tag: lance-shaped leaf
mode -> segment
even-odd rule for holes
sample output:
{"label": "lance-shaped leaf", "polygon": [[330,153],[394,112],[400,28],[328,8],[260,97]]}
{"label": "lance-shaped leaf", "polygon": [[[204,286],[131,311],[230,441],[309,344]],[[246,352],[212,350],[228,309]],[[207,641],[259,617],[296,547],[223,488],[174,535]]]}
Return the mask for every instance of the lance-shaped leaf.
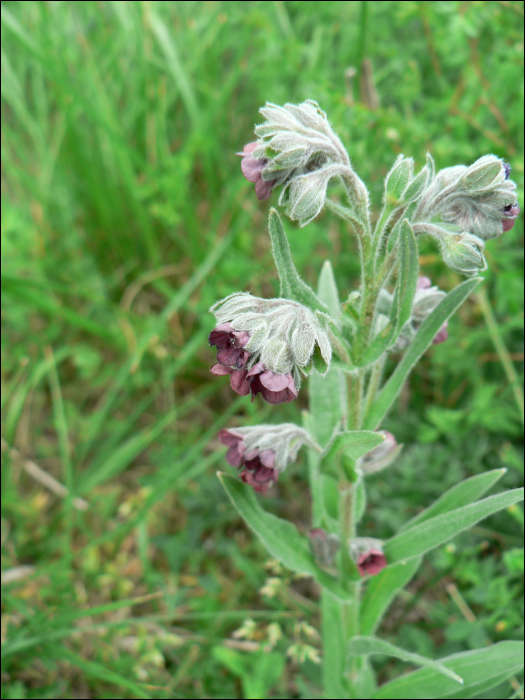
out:
{"label": "lance-shaped leaf", "polygon": [[381,686],[372,698],[384,700],[396,699],[411,700],[437,700],[441,698],[466,698],[475,696],[479,692],[487,691],[523,668],[523,657],[524,647],[523,642],[511,641],[504,641],[482,649],[454,654],[440,659],[441,664],[463,678],[463,687],[459,690],[456,682],[429,668],[421,669],[399,677]]}
{"label": "lance-shaped leaf", "polygon": [[384,552],[388,562],[392,563],[418,556],[446,542],[462,531],[471,527],[481,520],[522,500],[523,496],[523,487],[494,495],[477,502],[442,514],[425,521],[399,533],[385,543]]}
{"label": "lance-shaped leaf", "polygon": [[259,503],[252,488],[235,478],[219,472],[217,473],[231,501],[243,519],[261,541],[272,556],[280,561],[291,570],[311,575],[334,596],[341,600],[348,600],[350,596],[337,581],[319,567],[315,562],[310,551],[306,538],[302,536],[291,522],[279,518],[265,511]]}
{"label": "lance-shaped leaf", "polygon": [[452,487],[443,494],[431,505],[402,526],[399,531],[408,529],[434,517],[477,501],[485,492],[489,489],[506,473],[506,468],[493,470],[469,478]]}
{"label": "lance-shaped leaf", "polygon": [[335,478],[339,478],[341,471],[341,460],[343,455],[355,461],[384,441],[384,436],[372,431],[349,431],[337,434],[332,439],[321,455],[320,460],[320,472],[326,474]]}
{"label": "lance-shaped leaf", "polygon": [[455,288],[438,304],[421,325],[414,339],[407,349],[402,359],[378,396],[371,409],[365,418],[365,427],[371,429],[377,428],[387,413],[400,391],[408,375],[418,360],[431,344],[435,336],[443,324],[457,309],[479,283],[482,278],[472,278],[465,281]]}
{"label": "lance-shaped leaf", "polygon": [[459,675],[439,662],[427,658],[404,650],[384,640],[378,638],[365,636],[357,636],[350,640],[348,647],[348,654],[351,656],[358,656],[372,654],[384,654],[405,661],[414,665],[430,669],[437,673],[441,674],[458,684],[462,684],[463,680]]}
{"label": "lance-shaped leaf", "polygon": [[411,316],[414,296],[416,291],[419,268],[418,248],[415,236],[409,223],[406,219],[401,223],[399,238],[399,259],[398,266],[399,270],[393,300],[391,314],[391,321],[396,324],[396,337]]}
{"label": "lance-shaped leaf", "polygon": [[272,245],[272,252],[281,283],[280,297],[290,299],[298,302],[313,310],[318,310],[326,314],[329,313],[326,305],[322,303],[314,292],[299,276],[292,259],[289,243],[280,217],[277,211],[272,207],[269,216],[269,229]]}
{"label": "lance-shaped leaf", "polygon": [[319,277],[317,294],[322,303],[324,303],[333,317],[336,318],[341,314],[340,304],[338,291],[332,266],[329,260],[324,261]]}
{"label": "lance-shaped leaf", "polygon": [[413,578],[421,563],[421,557],[416,557],[408,561],[402,561],[387,567],[375,576],[370,577],[362,600],[360,622],[360,629],[363,635],[370,635],[374,633],[388,607],[401,589]]}
{"label": "lance-shaped leaf", "polygon": [[375,336],[358,361],[357,366],[367,366],[373,363],[390,347],[394,344],[405,323],[409,320],[412,312],[413,301],[416,290],[419,269],[418,248],[414,234],[409,222],[405,219],[401,224],[399,236],[399,250],[398,267],[399,271],[390,312],[390,323],[379,333]]}

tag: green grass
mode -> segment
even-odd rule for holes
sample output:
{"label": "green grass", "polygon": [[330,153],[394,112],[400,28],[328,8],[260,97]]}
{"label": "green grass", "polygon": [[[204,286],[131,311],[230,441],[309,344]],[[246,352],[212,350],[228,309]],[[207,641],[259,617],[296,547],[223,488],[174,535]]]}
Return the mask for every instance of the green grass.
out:
{"label": "green grass", "polygon": [[[298,623],[320,624],[314,584],[263,566],[268,559],[227,503],[214,471],[226,466],[215,434],[226,425],[299,419],[307,397],[277,409],[233,395],[225,383],[207,373],[214,357],[205,340],[214,320],[206,311],[213,302],[238,289],[269,297],[278,291],[266,229],[268,203],[259,203],[241,174],[237,152],[252,136],[263,103],[317,99],[347,146],[354,165],[379,204],[383,178],[399,151],[414,157],[420,166],[430,149],[439,167],[471,162],[489,151],[510,161],[523,203],[523,5],[519,2],[380,2],[361,15],[361,2],[112,2],[50,3],[2,2],[2,438],[19,453],[5,453],[2,474],[2,570],[11,575],[21,566],[35,567],[29,576],[2,586],[2,698],[137,697],[231,698],[249,696],[257,655],[253,644],[265,644],[279,625],[283,635],[273,647],[283,655],[293,644],[318,646]],[[386,537],[460,478],[507,465],[504,488],[522,482],[522,302],[523,224],[519,220],[511,232],[489,244],[483,295],[468,301],[451,324],[449,341],[425,355],[386,424],[407,447],[394,468],[374,477],[365,524],[371,536]],[[420,575],[386,618],[382,633],[410,651],[439,656],[499,640],[523,637],[521,509],[495,516],[427,559]],[[297,265],[313,284],[325,257],[332,260],[342,295],[355,289],[358,265],[354,240],[340,222],[327,211],[303,230],[286,224]],[[283,477],[267,506],[309,527],[305,462],[300,462]],[[318,665],[288,658],[284,676],[265,690],[270,697],[318,697],[320,682]],[[460,280],[443,265],[433,244],[426,242],[420,253],[423,271],[446,290]],[[346,69],[369,57],[381,106],[372,109]],[[23,455],[71,489],[68,498],[59,498],[23,468]],[[282,580],[273,598],[258,593],[268,576]],[[242,638],[231,637],[248,617],[255,621]],[[490,697],[509,697],[515,690],[507,684]],[[391,665],[378,664],[381,680],[392,676]],[[85,498],[90,507],[79,511],[73,497]]]}

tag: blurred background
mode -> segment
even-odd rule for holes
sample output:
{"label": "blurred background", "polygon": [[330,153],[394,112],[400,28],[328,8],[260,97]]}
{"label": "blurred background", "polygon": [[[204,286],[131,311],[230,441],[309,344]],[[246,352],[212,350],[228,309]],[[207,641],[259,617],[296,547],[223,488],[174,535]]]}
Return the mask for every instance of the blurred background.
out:
{"label": "blurred background", "polygon": [[[233,153],[251,140],[261,105],[316,99],[329,117],[379,207],[385,174],[399,152],[414,157],[420,168],[429,149],[440,169],[493,153],[511,163],[523,207],[523,3],[514,1],[366,2],[29,2],[1,2],[2,87],[2,698],[316,698],[320,691],[318,592],[310,579],[298,578],[270,560],[228,503],[214,472],[229,469],[216,435],[221,427],[298,420],[307,403],[307,387],[295,402],[275,407],[232,394],[227,381],[208,374],[215,357],[206,340],[215,322],[207,310],[214,301],[241,289],[262,297],[279,294],[266,227],[270,202],[258,202]],[[361,534],[384,538],[457,481],[488,469],[507,467],[501,488],[518,486],[523,476],[522,420],[523,218],[507,234],[488,243],[484,289],[465,303],[449,326],[449,340],[426,353],[384,425],[406,448],[393,467],[370,478],[369,503]],[[408,649],[435,657],[522,635],[523,511],[516,505],[428,556],[418,576],[393,606],[379,633]],[[286,223],[297,266],[313,286],[324,258],[332,259],[342,297],[357,287],[356,241],[344,225],[327,211],[303,230]],[[311,525],[304,454],[266,499],[265,506],[306,530]],[[461,280],[443,264],[432,241],[421,245],[421,270],[446,291]],[[519,678],[491,692],[491,698],[523,697]],[[392,676],[394,662],[376,656],[381,681]]]}

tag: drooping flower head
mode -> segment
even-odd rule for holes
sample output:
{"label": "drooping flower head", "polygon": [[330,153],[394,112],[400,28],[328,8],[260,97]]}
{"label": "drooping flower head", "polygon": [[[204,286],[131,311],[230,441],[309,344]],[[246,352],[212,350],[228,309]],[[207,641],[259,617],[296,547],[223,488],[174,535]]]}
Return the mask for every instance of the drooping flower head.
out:
{"label": "drooping flower head", "polygon": [[439,171],[422,198],[414,215],[414,222],[431,222],[434,216],[440,215],[442,221],[458,227],[453,232],[471,236],[484,241],[497,237],[513,226],[509,221],[519,214],[519,208],[515,215],[509,213],[511,207],[516,206],[516,184],[509,179],[510,166],[495,155],[487,155],[479,159],[470,166],[458,165]]}
{"label": "drooping flower head", "polygon": [[217,364],[210,369],[212,373],[218,375],[229,375],[232,388],[241,395],[252,394],[252,398],[259,393],[268,402],[274,404],[290,401],[297,397],[301,379],[300,372],[307,374],[314,367],[323,374],[329,369],[332,351],[326,328],[326,318],[321,314],[315,314],[306,307],[296,302],[285,299],[261,299],[246,293],[235,293],[210,308],[218,320],[218,326],[210,333],[209,343],[218,347]]}
{"label": "drooping flower head", "polygon": [[254,184],[258,199],[268,199],[273,188],[283,185],[278,204],[286,204],[286,213],[291,219],[296,220],[303,226],[317,216],[324,205],[325,195],[329,182],[336,177],[346,178],[356,200],[367,201],[367,189],[351,167],[348,155],[343,145],[331,127],[325,114],[316,102],[310,100],[298,105],[286,104],[282,107],[268,102],[260,111],[266,121],[255,128],[255,133],[259,140],[246,145],[238,155],[242,156],[241,167],[244,176]]}
{"label": "drooping flower head", "polygon": [[376,575],[387,566],[386,558],[383,552],[382,541],[371,538],[354,538],[349,543],[349,549],[350,555],[356,564],[360,575],[363,577],[367,575]]}
{"label": "drooping flower head", "polygon": [[271,485],[277,483],[279,475],[289,463],[295,461],[299,449],[305,444],[313,445],[313,440],[307,431],[293,424],[289,424],[267,425],[263,424],[258,426],[221,430],[219,434],[220,441],[229,448],[226,454],[226,458],[229,464],[241,470],[240,475],[241,479],[253,487],[256,492],[266,493]]}

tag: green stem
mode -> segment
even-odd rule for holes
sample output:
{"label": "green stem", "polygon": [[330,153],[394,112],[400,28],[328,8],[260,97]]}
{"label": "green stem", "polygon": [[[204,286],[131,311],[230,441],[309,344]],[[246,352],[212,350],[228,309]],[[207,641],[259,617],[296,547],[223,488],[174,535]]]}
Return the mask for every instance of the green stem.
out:
{"label": "green stem", "polygon": [[379,387],[381,382],[384,366],[386,359],[386,353],[374,364],[371,371],[365,399],[363,415],[365,417],[367,416],[372,406]]}

